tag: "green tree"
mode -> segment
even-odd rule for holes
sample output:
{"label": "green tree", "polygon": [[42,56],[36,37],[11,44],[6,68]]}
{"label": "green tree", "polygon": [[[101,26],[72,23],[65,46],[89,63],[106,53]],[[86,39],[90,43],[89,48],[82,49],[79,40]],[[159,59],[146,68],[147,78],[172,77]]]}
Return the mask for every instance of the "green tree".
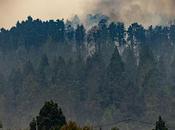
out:
{"label": "green tree", "polygon": [[95,98],[96,100],[97,96],[97,92],[100,91],[97,89],[99,89],[102,78],[104,75],[105,67],[103,59],[101,54],[96,52],[95,54],[87,59],[86,66],[86,81],[85,86],[86,84],[88,91],[89,89],[88,98]]}
{"label": "green tree", "polygon": [[[140,110],[140,113],[144,112],[148,114],[146,115],[153,116],[153,112],[154,114],[156,110],[157,111],[161,109],[158,107],[159,102],[161,102],[161,97],[163,93],[162,92],[160,82],[160,72],[159,72],[157,67],[157,63],[156,59],[155,59],[152,51],[149,47],[148,45],[142,45],[141,48],[140,53],[139,64],[137,72],[137,76],[136,85],[137,85],[139,90],[138,95],[138,103],[137,103]],[[146,108],[147,112],[145,110]]]}
{"label": "green tree", "polygon": [[41,109],[39,113],[39,116],[37,116],[37,124],[38,130],[48,130],[55,129],[59,130],[62,126],[66,124],[66,120],[65,116],[64,116],[62,111],[61,108],[58,108],[58,105],[52,101],[47,101],[49,102],[45,102],[44,106]]}
{"label": "green tree", "polygon": [[120,44],[118,45],[123,45],[125,42],[126,32],[124,23],[118,22],[117,25],[117,42]]}
{"label": "green tree", "polygon": [[36,127],[37,124],[35,119],[33,119],[30,124],[30,130],[38,130],[36,129],[37,125]]}
{"label": "green tree", "polygon": [[141,45],[140,48],[139,63],[138,69],[137,72],[138,73],[137,78],[137,83],[138,83],[137,85],[141,88],[142,88],[146,85],[145,82],[146,84],[148,79],[149,80],[151,75],[156,71],[156,61],[153,54],[148,45]]}
{"label": "green tree", "polygon": [[112,56],[110,63],[108,67],[108,74],[107,74],[110,80],[113,81],[119,81],[123,72],[124,72],[124,64],[120,55],[117,47],[116,47]]}
{"label": "green tree", "polygon": [[110,22],[109,28],[108,26],[110,40],[113,42],[116,41],[117,37],[117,26],[113,21],[111,24]]}
{"label": "green tree", "polygon": [[78,25],[75,31],[75,37],[76,41],[79,46],[83,44],[85,39],[86,31],[83,25]]}
{"label": "green tree", "polygon": [[156,123],[156,125],[155,130],[168,130],[168,128],[166,126],[164,121],[163,121],[161,116],[159,116],[159,119]]}
{"label": "green tree", "polygon": [[128,36],[127,40],[129,41],[131,45],[133,45],[137,43],[141,43],[145,42],[145,30],[143,26],[138,24],[139,23],[134,23],[130,25],[128,29]]}
{"label": "green tree", "polygon": [[108,65],[106,74],[104,78],[104,83],[103,81],[100,89],[100,93],[102,94],[103,99],[101,103],[104,106],[112,105],[112,104],[116,106],[118,108],[121,101],[123,94],[123,84],[124,64],[122,60],[118,50],[117,47],[116,47],[112,56],[111,61],[110,59],[110,64]]}

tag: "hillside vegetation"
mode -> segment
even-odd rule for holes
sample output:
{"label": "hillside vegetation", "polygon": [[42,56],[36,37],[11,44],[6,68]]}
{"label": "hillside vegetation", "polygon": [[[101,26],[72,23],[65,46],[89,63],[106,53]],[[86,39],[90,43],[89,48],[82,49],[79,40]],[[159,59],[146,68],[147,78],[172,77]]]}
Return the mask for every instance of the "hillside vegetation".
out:
{"label": "hillside vegetation", "polygon": [[34,20],[29,16],[26,21],[18,22],[15,26],[8,30],[2,28],[0,32],[0,111],[0,116],[6,127],[21,128],[26,127],[31,120],[38,112],[43,102],[51,99],[57,102],[63,109],[67,118],[76,121],[80,124],[91,123],[91,124],[106,123],[122,119],[127,117],[154,122],[159,115],[163,115],[171,124],[175,124],[175,31],[175,25],[163,26],[151,26],[147,29],[138,23],[134,23],[127,27],[121,22],[112,22],[104,18],[97,23],[90,27],[86,27],[81,24],[77,24],[73,21],[55,20],[48,21]]}

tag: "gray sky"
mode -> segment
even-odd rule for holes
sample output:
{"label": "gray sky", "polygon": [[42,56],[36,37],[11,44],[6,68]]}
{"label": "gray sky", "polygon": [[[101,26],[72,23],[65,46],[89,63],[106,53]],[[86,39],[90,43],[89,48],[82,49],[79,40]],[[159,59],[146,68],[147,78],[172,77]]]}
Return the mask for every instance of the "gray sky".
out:
{"label": "gray sky", "polygon": [[175,18],[175,10],[174,12],[175,4],[175,0],[0,0],[0,27],[10,27],[13,25],[15,25],[16,21],[20,21],[26,19],[26,17],[30,15],[35,18],[38,18],[46,20],[47,19],[55,19],[62,18],[66,19],[71,17],[76,14],[83,16],[86,14],[91,13],[101,12],[101,13],[109,15],[113,20],[117,20],[122,21],[128,23],[136,22],[136,21],[141,23],[145,25],[165,23]]}

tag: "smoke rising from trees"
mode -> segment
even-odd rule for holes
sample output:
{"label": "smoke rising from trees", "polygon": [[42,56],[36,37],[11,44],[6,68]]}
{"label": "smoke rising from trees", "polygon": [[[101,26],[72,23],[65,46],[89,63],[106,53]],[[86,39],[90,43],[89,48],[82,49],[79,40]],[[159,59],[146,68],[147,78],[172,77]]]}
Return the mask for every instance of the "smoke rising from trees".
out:
{"label": "smoke rising from trees", "polygon": [[139,22],[145,25],[147,25],[154,24],[152,25],[159,24],[165,24],[169,22],[170,21],[174,20],[175,16],[175,11],[174,13],[173,9],[175,5],[175,1],[173,0],[97,0],[96,2],[92,2],[90,8],[86,9],[89,10],[86,12],[101,13],[107,15],[114,20],[118,20],[129,24],[133,22]]}

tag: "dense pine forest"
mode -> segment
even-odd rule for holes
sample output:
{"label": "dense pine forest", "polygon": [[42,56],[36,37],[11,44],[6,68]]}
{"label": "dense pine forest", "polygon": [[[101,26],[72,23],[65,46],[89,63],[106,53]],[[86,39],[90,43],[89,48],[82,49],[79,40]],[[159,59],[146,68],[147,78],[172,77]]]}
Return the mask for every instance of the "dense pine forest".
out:
{"label": "dense pine forest", "polygon": [[[68,21],[62,20],[55,20],[43,21],[38,19],[34,20],[30,15],[25,21],[19,22],[13,27],[8,29],[1,28],[0,33],[0,112],[0,116],[5,128],[26,128],[31,120],[38,112],[45,101],[50,100],[56,101],[63,109],[68,120],[73,120],[82,125],[87,124],[101,124],[123,119],[130,118],[154,122],[160,114],[172,125],[175,123],[175,30],[175,24],[171,24],[164,26],[161,25],[145,27],[138,23],[134,23],[128,26],[121,22],[111,21],[106,16],[100,17],[97,15],[90,15],[87,23],[82,25],[77,16],[72,20]],[[131,127],[134,129],[138,128],[136,123]],[[148,129],[145,126],[138,129]]]}

